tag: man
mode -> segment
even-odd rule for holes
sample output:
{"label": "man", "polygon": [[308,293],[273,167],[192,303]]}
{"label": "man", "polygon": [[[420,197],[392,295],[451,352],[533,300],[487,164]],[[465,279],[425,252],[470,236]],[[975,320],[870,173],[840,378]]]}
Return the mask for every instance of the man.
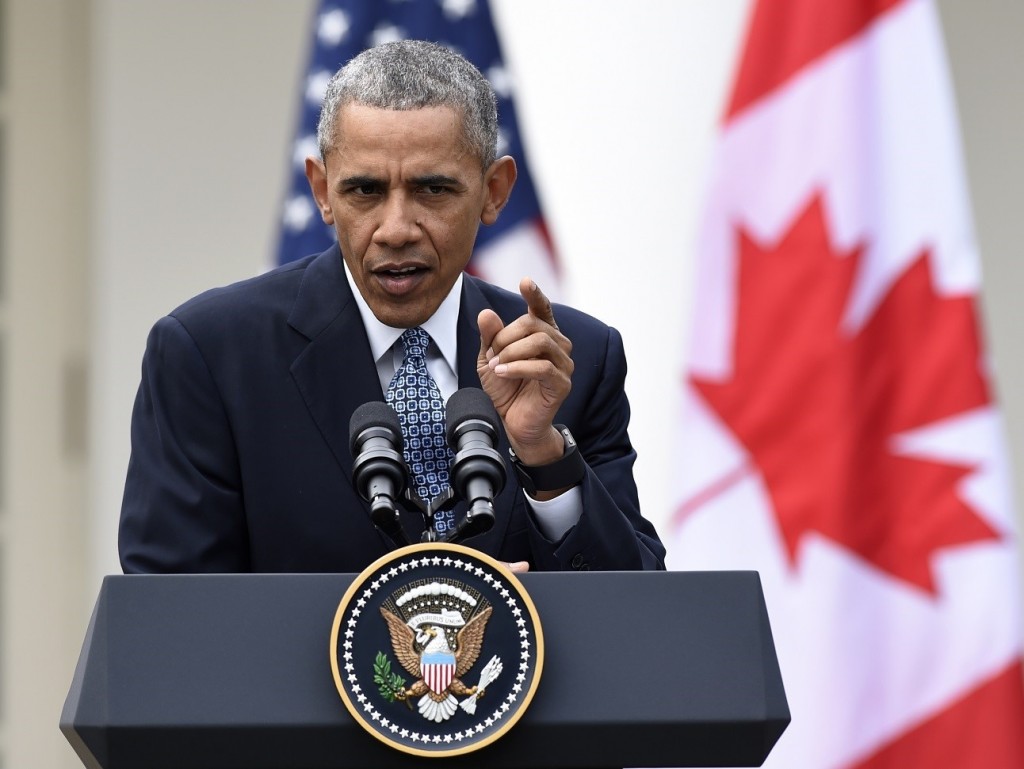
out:
{"label": "man", "polygon": [[[652,526],[640,514],[631,468],[635,457],[627,435],[629,407],[623,389],[626,365],[618,332],[575,310],[552,306],[534,282],[524,278],[517,296],[465,275],[479,223],[494,223],[514,186],[516,171],[512,157],[497,157],[496,101],[488,82],[467,60],[437,45],[407,40],[370,49],[339,70],[328,87],[318,130],[321,158],[308,158],[305,168],[322,217],[337,231],[339,246],[257,278],[200,295],[157,322],[149,338],[132,426],[132,454],[122,507],[119,546],[125,572],[347,572],[360,570],[393,546],[372,524],[368,507],[351,484],[353,459],[347,437],[350,414],[362,403],[394,397],[422,340],[430,386],[445,398],[458,388],[483,387],[502,419],[501,452],[515,451],[516,468],[495,502],[496,524],[466,543],[525,570],[663,568],[664,550]],[[408,515],[405,526],[423,531],[425,524]]]}

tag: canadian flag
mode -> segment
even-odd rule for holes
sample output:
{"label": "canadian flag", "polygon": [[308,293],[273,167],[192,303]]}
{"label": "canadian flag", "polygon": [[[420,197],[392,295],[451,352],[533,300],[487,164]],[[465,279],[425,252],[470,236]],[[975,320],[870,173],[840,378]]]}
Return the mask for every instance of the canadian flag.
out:
{"label": "canadian flag", "polygon": [[680,487],[671,536],[670,566],[682,569],[755,569],[760,571],[793,720],[765,765],[787,769],[912,767],[1003,769],[1024,767],[1024,689],[1017,544],[999,413],[992,400],[976,303],[980,280],[953,103],[936,10],[929,0],[759,0],[754,7],[742,60],[717,147],[700,242],[695,322],[678,433]]}

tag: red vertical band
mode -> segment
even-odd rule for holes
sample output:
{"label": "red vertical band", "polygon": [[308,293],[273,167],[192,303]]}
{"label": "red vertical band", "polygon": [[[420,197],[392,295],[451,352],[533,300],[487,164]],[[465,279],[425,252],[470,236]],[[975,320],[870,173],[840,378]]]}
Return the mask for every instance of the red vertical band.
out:
{"label": "red vertical band", "polygon": [[753,8],[742,58],[725,119],[726,123],[748,106],[781,85],[802,68],[859,33],[881,14],[898,4],[903,0],[861,0],[857,2],[832,2],[828,0],[757,0]]}

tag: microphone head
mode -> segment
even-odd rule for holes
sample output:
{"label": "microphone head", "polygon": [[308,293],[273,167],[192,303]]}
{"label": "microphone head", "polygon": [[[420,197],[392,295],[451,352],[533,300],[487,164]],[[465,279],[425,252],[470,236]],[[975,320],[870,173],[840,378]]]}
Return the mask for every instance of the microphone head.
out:
{"label": "microphone head", "polygon": [[449,445],[455,445],[455,430],[467,420],[480,420],[490,425],[496,438],[499,434],[499,418],[489,396],[480,388],[464,388],[458,390],[449,398],[446,408],[446,437]]}
{"label": "microphone head", "polygon": [[402,437],[401,424],[397,413],[391,405],[381,401],[370,401],[359,406],[352,414],[350,419],[349,438],[350,451],[353,455],[357,454],[356,442],[359,436],[366,430],[370,428],[385,428],[394,433],[393,441],[398,452],[402,452]]}

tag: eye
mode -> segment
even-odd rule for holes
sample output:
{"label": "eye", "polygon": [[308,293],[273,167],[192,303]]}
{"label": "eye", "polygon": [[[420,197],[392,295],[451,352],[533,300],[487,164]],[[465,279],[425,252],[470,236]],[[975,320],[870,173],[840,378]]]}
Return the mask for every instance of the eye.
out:
{"label": "eye", "polygon": [[344,180],[340,186],[342,194],[349,195],[356,197],[367,197],[379,195],[384,190],[384,185],[380,180],[368,177],[360,176],[354,176]]}
{"label": "eye", "polygon": [[416,194],[427,198],[447,196],[457,194],[461,188],[460,184],[457,180],[442,174],[430,174],[413,180]]}

